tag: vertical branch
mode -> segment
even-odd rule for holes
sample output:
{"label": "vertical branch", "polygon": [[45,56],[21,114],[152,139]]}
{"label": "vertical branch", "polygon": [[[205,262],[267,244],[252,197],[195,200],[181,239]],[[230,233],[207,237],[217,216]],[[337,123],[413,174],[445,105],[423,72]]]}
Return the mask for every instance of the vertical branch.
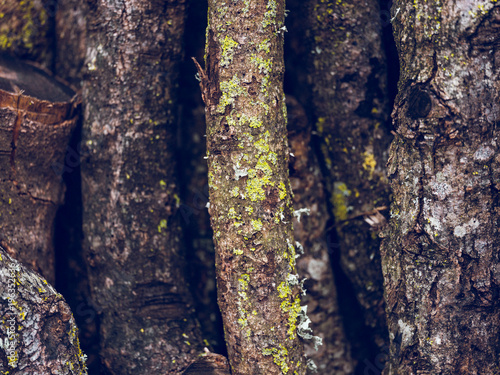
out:
{"label": "vertical branch", "polygon": [[393,8],[395,32],[402,72],[393,116],[398,136],[392,143],[388,164],[393,192],[390,227],[387,231],[382,254],[388,322],[391,340],[391,357],[384,374],[498,374],[500,366],[500,303],[498,298],[500,281],[499,189],[500,171],[499,135],[500,103],[499,27],[500,6],[494,2],[415,2],[402,0],[395,3]]}
{"label": "vertical branch", "polygon": [[104,1],[89,1],[86,66],[89,72],[83,90],[86,107],[82,138],[84,159],[82,163],[83,223],[92,296],[101,313],[101,353],[107,368],[114,374],[161,373],[179,373],[197,358],[203,347],[184,273],[183,257],[177,211],[179,200],[175,164],[178,65],[182,58],[182,40],[185,12],[185,1],[155,1],[126,0],[120,2]]}
{"label": "vertical branch", "polygon": [[230,362],[234,374],[305,374],[306,364],[302,344],[298,336],[301,332],[299,325],[303,311],[301,307],[301,294],[296,267],[296,250],[292,228],[293,209],[288,171],[289,153],[286,130],[286,109],[283,91],[283,73],[284,1],[267,0],[243,1],[229,5],[222,1],[210,0],[209,5],[209,25],[207,33],[205,71],[200,72],[203,96],[206,106],[210,201],[209,210],[216,249],[218,299],[223,318]]}

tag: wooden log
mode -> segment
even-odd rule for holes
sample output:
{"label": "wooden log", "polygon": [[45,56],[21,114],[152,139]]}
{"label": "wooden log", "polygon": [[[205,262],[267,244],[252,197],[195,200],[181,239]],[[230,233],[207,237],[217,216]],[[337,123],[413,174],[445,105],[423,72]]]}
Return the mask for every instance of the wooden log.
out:
{"label": "wooden log", "polygon": [[9,248],[4,249],[0,246],[0,314],[3,322],[0,326],[0,373],[5,374],[87,374],[85,362],[87,357],[81,351],[78,338],[78,331],[71,311],[64,299],[43,277],[23,266],[17,261],[8,255],[7,251],[12,253],[17,251]]}
{"label": "wooden log", "polygon": [[73,91],[39,69],[4,55],[0,55],[0,243],[15,249],[10,255],[40,273],[52,283],[54,282],[53,222],[58,206],[62,203],[64,195],[64,187],[61,176],[65,169],[63,161],[68,141],[77,121],[78,101]]}

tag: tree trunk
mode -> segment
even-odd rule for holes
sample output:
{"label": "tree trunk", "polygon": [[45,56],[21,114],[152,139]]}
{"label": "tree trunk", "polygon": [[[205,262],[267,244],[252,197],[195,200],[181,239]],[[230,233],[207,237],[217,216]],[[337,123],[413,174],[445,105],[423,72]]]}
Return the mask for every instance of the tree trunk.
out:
{"label": "tree trunk", "polygon": [[184,0],[152,1],[127,0],[122,2],[106,1],[89,1],[90,12],[88,17],[87,58],[88,79],[84,82],[85,114],[82,139],[83,148],[82,173],[84,218],[83,222],[91,288],[95,303],[102,313],[101,328],[102,357],[107,368],[114,374],[160,373],[177,374],[193,362],[202,349],[201,337],[193,314],[192,303],[185,279],[179,226],[176,215],[179,200],[175,163],[175,150],[177,115],[176,89],[179,63],[182,57],[181,45],[184,23]]}
{"label": "tree trunk", "polygon": [[[0,315],[4,321],[0,328],[0,371],[5,374],[87,374],[85,362],[86,357],[79,348],[78,331],[71,311],[61,295],[41,276],[25,267],[9,256],[4,249],[0,246],[0,294],[2,298],[0,305]],[[7,248],[10,253],[17,253],[15,249]]]}
{"label": "tree trunk", "polygon": [[[359,302],[364,309],[368,325],[375,328],[377,345],[382,346],[387,337],[383,299],[383,280],[380,265],[379,240],[376,231],[385,219],[378,211],[388,204],[388,184],[384,167],[387,156],[389,133],[386,124],[387,113],[385,92],[386,78],[385,58],[381,49],[379,11],[377,2],[369,0],[360,3],[335,1],[311,0],[309,4],[309,21],[312,28],[311,37],[311,77],[316,128],[326,173],[326,183],[330,196],[338,237],[342,269],[351,281]],[[379,223],[371,228],[364,218]]]}
{"label": "tree trunk", "polygon": [[289,153],[286,130],[286,109],[282,85],[283,75],[284,1],[269,0],[245,1],[228,4],[219,0],[210,0],[209,5],[209,24],[207,32],[205,71],[200,70],[202,93],[206,106],[210,204],[209,208],[216,250],[218,301],[222,313],[230,364],[234,375],[263,374],[305,374],[306,360],[298,334],[306,335],[302,325],[301,292],[295,263],[296,251],[292,228],[293,209],[288,171]]}
{"label": "tree trunk", "polygon": [[500,262],[498,255],[500,240],[498,225],[499,220],[500,156],[498,143],[500,114],[500,6],[494,2],[430,2],[396,1],[392,10],[401,66],[399,90],[393,115],[398,134],[391,147],[389,169],[394,196],[391,208],[391,219],[382,254],[388,322],[391,340],[391,358],[384,374],[498,374],[500,366],[500,306],[499,302]]}
{"label": "tree trunk", "polygon": [[86,5],[84,1],[78,0],[59,0],[57,4],[57,11],[55,15],[55,72],[60,77],[79,88],[80,88],[83,80],[86,45],[85,35],[86,29],[86,16],[85,18]]}
{"label": "tree trunk", "polygon": [[344,331],[344,327],[337,300],[337,291],[328,250],[325,232],[329,218],[325,193],[319,164],[311,147],[311,127],[304,110],[295,98],[287,95],[288,123],[288,137],[291,150],[294,156],[290,158],[290,179],[293,192],[294,205],[299,211],[293,221],[295,238],[304,247],[304,255],[297,260],[297,267],[300,279],[307,278],[304,284],[307,294],[302,301],[308,306],[307,313],[311,320],[311,326],[314,333],[323,338],[323,345],[316,350],[313,342],[307,341],[305,345],[306,354],[314,361],[320,374],[353,374],[355,364],[351,358],[350,347]]}
{"label": "tree trunk", "polygon": [[20,58],[37,61],[50,70],[52,66],[54,54],[54,40],[53,35],[54,17],[55,6],[56,0],[0,0],[0,51],[8,52]]}
{"label": "tree trunk", "polygon": [[5,56],[0,56],[0,241],[16,250],[10,255],[43,275],[52,284],[55,280],[54,270],[53,225],[56,212],[64,197],[64,187],[61,177],[64,167],[63,161],[66,148],[72,131],[77,122],[76,109],[77,104],[72,98],[73,92],[36,68]]}

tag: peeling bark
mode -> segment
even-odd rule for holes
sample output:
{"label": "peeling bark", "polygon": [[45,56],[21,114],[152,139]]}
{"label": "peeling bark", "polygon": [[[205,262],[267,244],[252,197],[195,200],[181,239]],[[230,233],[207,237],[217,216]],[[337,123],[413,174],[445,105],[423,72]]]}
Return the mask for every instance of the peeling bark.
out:
{"label": "peeling bark", "polygon": [[14,59],[0,56],[0,241],[14,249],[12,256],[41,274],[53,283],[55,278],[54,271],[53,226],[55,214],[64,197],[64,187],[60,174],[65,150],[77,120],[77,104],[72,98],[73,92],[39,70]]}
{"label": "peeling bark", "polygon": [[[326,185],[329,192],[338,236],[342,269],[351,281],[359,302],[364,309],[367,323],[375,328],[376,342],[381,347],[387,338],[383,298],[383,280],[380,265],[379,241],[376,230],[386,221],[378,211],[388,204],[388,184],[384,167],[387,156],[389,132],[386,126],[387,111],[385,94],[386,74],[385,59],[381,50],[379,12],[378,5],[375,1],[354,2],[313,0],[309,2],[309,22],[312,28],[311,35],[311,79],[316,127],[326,172]],[[362,219],[369,217],[379,224],[373,228]]]}
{"label": "peeling bark", "polygon": [[106,366],[112,374],[157,373],[178,374],[197,358],[203,346],[198,327],[193,315],[192,302],[185,278],[177,211],[179,198],[175,164],[178,62],[183,58],[181,46],[185,13],[184,1],[151,1],[127,0],[122,2],[102,1],[89,1],[86,63],[88,71],[83,90],[86,105],[82,139],[84,159],[82,163],[83,223],[92,296],[101,313],[101,353]]}
{"label": "peeling bark", "polygon": [[209,5],[209,24],[207,32],[205,71],[200,70],[202,94],[206,107],[211,226],[214,232],[219,307],[222,313],[229,358],[233,374],[305,374],[306,360],[298,335],[303,333],[300,328],[301,303],[300,290],[295,261],[296,251],[292,228],[293,211],[288,170],[289,153],[286,131],[286,109],[283,91],[283,72],[284,1],[269,0],[245,1],[229,4],[222,1],[210,0]]}
{"label": "peeling bark", "polygon": [[[87,374],[85,362],[86,356],[81,352],[78,337],[78,331],[71,310],[62,297],[43,277],[28,269],[12,258],[8,254],[1,246],[0,248],[0,315],[3,319],[3,323],[0,327],[0,371],[4,374],[71,374],[80,375]],[[17,251],[7,248],[10,253],[16,253]]]}
{"label": "peeling bark", "polygon": [[395,37],[400,57],[401,73],[398,96],[393,114],[397,135],[391,146],[389,168],[394,197],[391,209],[391,222],[384,241],[382,256],[388,321],[391,340],[391,358],[384,374],[498,374],[500,366],[500,308],[499,301],[500,269],[499,248],[500,244],[499,225],[500,156],[498,143],[500,114],[500,6],[495,2],[440,1],[436,2],[397,1],[392,8]]}
{"label": "peeling bark", "polygon": [[329,218],[322,177],[318,162],[311,148],[311,126],[301,105],[292,96],[287,96],[288,120],[288,137],[291,151],[294,156],[290,158],[290,178],[293,194],[294,206],[298,210],[293,221],[295,239],[304,247],[304,254],[297,260],[297,268],[300,279],[307,278],[304,284],[307,293],[302,302],[307,305],[307,313],[312,322],[311,326],[314,333],[323,339],[323,344],[316,350],[312,342],[306,340],[305,345],[306,355],[315,361],[319,374],[353,374],[355,364],[351,357],[349,344],[346,338],[337,300],[337,293],[325,234],[327,222]]}

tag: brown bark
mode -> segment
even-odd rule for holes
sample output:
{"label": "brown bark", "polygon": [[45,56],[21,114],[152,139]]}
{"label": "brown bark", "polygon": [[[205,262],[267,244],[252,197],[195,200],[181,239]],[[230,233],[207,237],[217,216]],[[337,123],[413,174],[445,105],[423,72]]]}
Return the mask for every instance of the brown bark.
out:
{"label": "brown bark", "polygon": [[0,57],[0,241],[11,246],[15,251],[12,256],[42,274],[53,284],[54,277],[53,223],[57,209],[63,200],[64,188],[61,177],[65,150],[77,119],[76,103],[72,98],[72,91],[37,69],[12,58]]}
{"label": "brown bark", "polygon": [[222,313],[229,358],[233,374],[305,374],[306,360],[298,335],[303,334],[300,290],[295,261],[296,250],[292,229],[293,210],[288,172],[289,151],[286,134],[286,109],[283,91],[283,73],[284,1],[269,0],[245,1],[228,4],[219,0],[210,0],[209,5],[209,24],[207,32],[205,71],[200,70],[202,93],[206,106],[208,163],[209,169],[210,213],[216,251],[218,302]]}
{"label": "brown bark", "polygon": [[397,134],[390,151],[389,168],[394,195],[390,223],[382,254],[388,322],[391,340],[391,358],[384,374],[498,374],[500,366],[500,307],[499,303],[500,265],[498,251],[500,244],[499,223],[500,156],[498,143],[500,114],[500,6],[494,2],[427,2],[397,1],[391,9],[401,67],[399,90],[393,115]]}
{"label": "brown bark", "polygon": [[53,51],[54,43],[53,33],[55,0],[0,0],[0,52],[7,52],[20,58],[36,61],[50,69],[52,65],[54,55]]}
{"label": "brown bark", "polygon": [[288,137],[291,151],[294,156],[290,158],[290,178],[295,208],[299,210],[293,221],[295,239],[300,243],[304,250],[304,254],[298,259],[297,264],[298,273],[301,279],[307,278],[304,285],[307,292],[302,301],[308,306],[307,313],[311,321],[311,327],[314,333],[323,339],[323,344],[316,349],[314,343],[310,341],[305,342],[306,355],[315,361],[319,374],[353,374],[355,364],[351,357],[350,346],[345,335],[343,323],[340,313],[337,298],[337,291],[331,265],[325,233],[329,218],[323,180],[317,159],[311,147],[311,126],[302,107],[296,99],[287,95],[288,123]]}
{"label": "brown bark", "polygon": [[184,1],[150,1],[128,0],[121,3],[89,1],[90,8],[87,37],[87,61],[88,77],[84,83],[85,113],[82,140],[86,157],[82,160],[83,222],[91,288],[95,303],[101,310],[101,353],[106,366],[113,374],[160,373],[177,374],[195,360],[203,345],[193,313],[192,303],[185,279],[179,226],[176,215],[179,196],[175,170],[175,142],[177,114],[176,90],[179,62],[182,57],[181,45],[184,23]]}
{"label": "brown bark", "polygon": [[354,2],[313,0],[309,2],[308,14],[311,27],[311,71],[310,76],[313,92],[312,97],[317,130],[326,173],[326,185],[329,192],[338,236],[342,269],[351,281],[358,300],[365,311],[367,323],[374,328],[376,344],[382,346],[386,338],[386,328],[383,298],[383,281],[380,265],[379,240],[377,235],[378,225],[371,228],[364,218],[382,225],[385,220],[377,209],[388,205],[388,185],[384,167],[388,146],[389,132],[386,126],[385,69],[385,59],[381,49],[379,11],[377,1]]}
{"label": "brown bark", "polygon": [[86,19],[85,15],[86,9],[86,3],[80,0],[59,0],[57,4],[57,11],[55,15],[55,73],[59,76],[77,87],[81,86],[85,69],[84,64],[86,49],[86,42],[85,38],[86,26]]}
{"label": "brown bark", "polygon": [[[85,362],[86,357],[79,348],[78,331],[71,311],[61,295],[41,276],[22,265],[17,261],[10,257],[4,249],[0,246],[0,315],[3,319],[3,323],[0,327],[0,370],[4,374],[87,374]],[[18,251],[7,248],[11,254]]]}

